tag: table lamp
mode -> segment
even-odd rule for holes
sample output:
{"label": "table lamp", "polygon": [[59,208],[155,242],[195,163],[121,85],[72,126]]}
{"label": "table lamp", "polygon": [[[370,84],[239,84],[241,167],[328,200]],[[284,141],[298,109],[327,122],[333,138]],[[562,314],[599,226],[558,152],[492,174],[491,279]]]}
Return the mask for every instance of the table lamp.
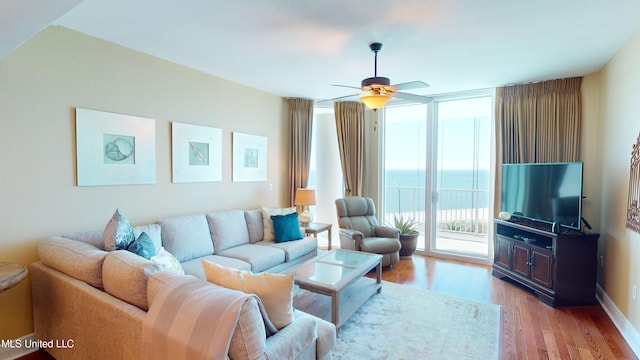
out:
{"label": "table lamp", "polygon": [[302,211],[299,215],[299,219],[301,224],[308,224],[313,220],[313,216],[309,210],[309,205],[316,205],[316,197],[315,190],[313,189],[297,188],[295,196],[294,205],[301,206]]}

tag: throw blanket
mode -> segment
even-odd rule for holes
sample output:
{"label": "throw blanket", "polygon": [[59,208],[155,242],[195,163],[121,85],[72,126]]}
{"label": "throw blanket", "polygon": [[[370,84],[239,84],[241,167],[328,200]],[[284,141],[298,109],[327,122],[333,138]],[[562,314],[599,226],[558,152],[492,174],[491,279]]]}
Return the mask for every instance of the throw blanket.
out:
{"label": "throw blanket", "polygon": [[212,285],[195,278],[186,277],[166,286],[159,292],[143,321],[142,327],[143,359],[227,359],[232,336],[236,327],[242,306],[252,298],[256,299],[263,316],[268,336],[276,332],[275,328],[268,318],[261,301],[257,296]]}

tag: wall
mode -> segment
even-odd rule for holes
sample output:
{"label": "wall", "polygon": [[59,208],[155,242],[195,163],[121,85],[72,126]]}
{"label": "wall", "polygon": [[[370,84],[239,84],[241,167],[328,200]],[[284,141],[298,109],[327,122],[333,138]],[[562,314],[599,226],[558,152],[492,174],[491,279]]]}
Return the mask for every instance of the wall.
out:
{"label": "wall", "polygon": [[583,201],[582,216],[589,222],[592,227],[592,232],[599,232],[600,226],[600,189],[601,185],[600,178],[600,157],[598,145],[599,141],[598,125],[599,119],[599,100],[600,96],[599,92],[600,80],[599,73],[594,73],[583,77],[581,85],[582,104],[581,149],[580,159],[584,162],[583,173],[583,196],[587,197]]}
{"label": "wall", "polygon": [[624,47],[604,68],[600,73],[599,127],[598,131],[600,138],[599,150],[600,154],[601,198],[599,249],[603,253],[605,266],[600,276],[599,284],[621,312],[636,330],[640,330],[640,306],[638,302],[631,299],[631,284],[640,285],[640,234],[626,229],[626,212],[629,181],[629,170],[631,150],[640,133],[640,103],[637,98],[640,91],[640,51],[640,33],[637,33]]}
{"label": "wall", "polygon": [[[102,229],[116,208],[120,208],[135,225],[152,222],[162,217],[231,208],[255,208],[261,205],[280,206],[287,202],[286,151],[285,102],[281,98],[223,80],[60,27],[49,27],[0,61],[0,261],[28,264],[38,259],[36,245],[43,238],[72,231]],[[74,112],[75,107],[148,117],[156,120],[156,185],[76,187]],[[223,180],[219,182],[171,184],[171,150],[170,125],[172,121],[216,127],[223,129]],[[268,136],[268,182],[235,183],[231,181],[231,135],[235,131]],[[0,339],[14,339],[32,332],[30,280],[0,294]],[[273,191],[269,191],[269,183],[273,184]]]}

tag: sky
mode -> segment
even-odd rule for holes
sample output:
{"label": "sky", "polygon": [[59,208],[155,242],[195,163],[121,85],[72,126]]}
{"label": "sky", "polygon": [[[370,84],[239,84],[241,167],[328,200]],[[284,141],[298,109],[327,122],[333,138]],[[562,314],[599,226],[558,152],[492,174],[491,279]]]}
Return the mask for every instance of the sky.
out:
{"label": "sky", "polygon": [[[438,103],[439,130],[438,163],[440,170],[472,169],[474,165],[474,118],[478,118],[478,152],[476,156],[478,167],[485,169],[489,168],[491,118],[492,114],[492,101],[490,97],[450,101]],[[409,169],[422,169],[426,167],[427,125],[426,121],[427,113],[426,105],[389,108],[385,109],[385,167],[390,170]]]}

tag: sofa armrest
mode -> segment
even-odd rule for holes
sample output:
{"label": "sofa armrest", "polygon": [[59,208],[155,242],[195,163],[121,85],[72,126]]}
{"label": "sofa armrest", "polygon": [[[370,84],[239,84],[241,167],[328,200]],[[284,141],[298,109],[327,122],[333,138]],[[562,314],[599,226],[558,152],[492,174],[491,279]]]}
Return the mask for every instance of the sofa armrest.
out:
{"label": "sofa armrest", "polygon": [[329,322],[312,315],[306,313],[300,310],[296,310],[295,315],[297,319],[305,317],[311,318],[315,321],[316,325],[317,338],[316,339],[316,359],[320,360],[327,359],[331,359],[332,355],[331,352],[336,343],[336,329],[335,325]]}
{"label": "sofa armrest", "polygon": [[399,239],[400,231],[396,228],[394,228],[386,226],[376,226],[375,229],[376,234],[378,237],[382,237],[393,238]]}
{"label": "sofa armrest", "polygon": [[315,344],[317,336],[316,323],[312,317],[302,317],[297,319],[271,336],[266,339],[266,354],[268,359],[293,359],[298,358],[300,354],[308,351],[309,347],[313,347],[312,354],[315,355]]}
{"label": "sofa armrest", "polygon": [[362,232],[356,230],[350,229],[346,229],[340,228],[339,235],[340,233],[340,244],[342,249],[353,250],[360,251],[362,242],[364,236]]}

